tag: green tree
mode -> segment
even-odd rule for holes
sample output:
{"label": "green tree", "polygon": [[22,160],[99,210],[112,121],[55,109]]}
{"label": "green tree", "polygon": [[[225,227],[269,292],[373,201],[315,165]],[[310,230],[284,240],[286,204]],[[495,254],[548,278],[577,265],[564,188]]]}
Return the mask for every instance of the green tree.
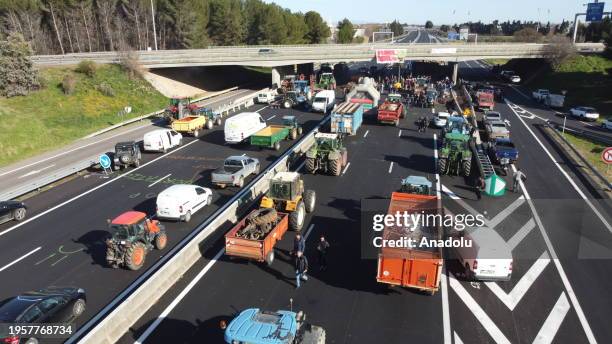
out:
{"label": "green tree", "polygon": [[25,41],[22,35],[18,33],[10,33],[6,39],[0,40],[0,96],[9,97],[26,95],[31,91],[37,89],[40,85],[37,72],[30,58],[33,52],[29,43]]}
{"label": "green tree", "polygon": [[307,42],[305,37],[308,31],[308,28],[304,20],[304,16],[300,13],[293,14],[289,10],[285,10],[284,16],[285,20],[285,24],[287,35],[286,43],[291,44],[303,44]]}
{"label": "green tree", "polygon": [[432,26],[434,26],[432,21],[428,20],[427,22],[426,20],[425,27],[425,28],[430,29],[434,27]]}
{"label": "green tree", "polygon": [[337,38],[337,42],[343,44],[347,43],[351,43],[353,40],[354,32],[352,23],[346,18],[339,22],[337,27],[338,29]]}
{"label": "green tree", "polygon": [[308,42],[314,44],[321,43],[325,41],[331,34],[329,27],[326,24],[321,17],[320,14],[314,11],[310,11],[305,14],[304,20],[308,29],[305,37]]}
{"label": "green tree", "polygon": [[444,32],[448,32],[450,29],[451,28],[447,25],[441,25],[440,28],[440,30]]}
{"label": "green tree", "polygon": [[394,20],[389,26],[391,30],[394,34],[395,36],[399,36],[403,34],[404,32],[403,25],[401,24],[396,20]]}
{"label": "green tree", "polygon": [[213,0],[210,4],[210,16],[208,30],[210,38],[218,45],[237,45],[243,43],[244,31],[240,2],[236,0],[227,1],[223,0]]}

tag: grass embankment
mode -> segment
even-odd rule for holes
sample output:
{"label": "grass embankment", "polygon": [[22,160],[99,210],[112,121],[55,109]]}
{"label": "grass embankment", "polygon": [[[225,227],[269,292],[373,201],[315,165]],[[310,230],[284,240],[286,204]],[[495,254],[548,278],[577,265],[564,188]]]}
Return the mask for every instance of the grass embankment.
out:
{"label": "grass embankment", "polygon": [[[0,98],[0,161],[0,167],[67,144],[88,134],[130,118],[159,110],[166,105],[167,99],[145,81],[140,79],[130,80],[120,67],[115,65],[100,65],[92,78],[84,74],[75,72],[73,68],[52,68],[41,70],[40,75],[45,81],[47,87],[23,97]],[[66,75],[73,75],[77,82],[74,93],[70,95],[63,94],[61,83]],[[109,97],[98,90],[103,83],[111,85],[114,95]],[[132,113],[121,117],[117,114],[126,106],[132,107]]]}
{"label": "grass embankment", "polygon": [[608,168],[607,164],[602,161],[601,155],[606,146],[602,144],[595,142],[567,133],[565,133],[564,136],[580,153],[587,161],[605,177],[609,183],[612,179],[612,169]]}

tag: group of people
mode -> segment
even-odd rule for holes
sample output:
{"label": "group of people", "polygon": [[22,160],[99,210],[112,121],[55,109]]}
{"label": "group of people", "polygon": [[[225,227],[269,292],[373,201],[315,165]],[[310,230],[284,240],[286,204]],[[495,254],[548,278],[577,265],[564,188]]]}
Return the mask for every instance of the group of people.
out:
{"label": "group of people", "polygon": [[[520,182],[527,179],[525,174],[519,167],[514,173],[512,178],[513,182],[512,192],[516,193],[520,192],[520,188],[521,186]],[[475,188],[476,196],[479,201],[482,197],[482,191],[484,191],[486,187],[485,181],[482,177],[478,177]]]}
{"label": "group of people", "polygon": [[418,132],[420,132],[425,133],[427,128],[428,126],[429,128],[430,120],[427,116],[421,116],[417,121]]}
{"label": "group of people", "polygon": [[[304,253],[305,253],[306,244],[305,239],[299,232],[295,236],[292,254],[294,254],[295,258],[296,288],[301,287],[301,281],[307,281],[308,279],[307,274],[309,267],[308,260]],[[318,258],[318,262],[320,270],[327,270],[327,256],[330,245],[322,234],[317,245]]]}

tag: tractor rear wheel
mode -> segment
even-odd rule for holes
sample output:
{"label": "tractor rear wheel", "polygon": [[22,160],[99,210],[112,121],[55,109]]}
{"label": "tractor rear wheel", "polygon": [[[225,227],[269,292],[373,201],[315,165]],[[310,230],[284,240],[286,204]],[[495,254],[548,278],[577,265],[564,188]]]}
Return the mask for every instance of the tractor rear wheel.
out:
{"label": "tractor rear wheel", "polygon": [[118,267],[115,259],[115,251],[111,247],[107,247],[106,254],[106,258],[107,264],[113,268],[117,268]]}
{"label": "tractor rear wheel", "polygon": [[438,166],[439,172],[441,175],[445,175],[447,172],[447,167],[448,169],[447,163],[447,159],[443,158],[440,158],[438,162]]}
{"label": "tractor rear wheel", "polygon": [[138,242],[130,246],[127,250],[125,257],[125,263],[127,267],[131,270],[137,270],[141,268],[144,264],[146,255],[146,248],[142,243]]}
{"label": "tractor rear wheel", "polygon": [[305,163],[305,169],[307,173],[314,174],[316,170],[315,161],[315,159],[313,158],[306,158]]}
{"label": "tractor rear wheel", "polygon": [[211,120],[207,120],[206,123],[206,128],[210,130],[211,129],[213,128],[213,121]]}
{"label": "tractor rear wheel", "polygon": [[303,198],[304,198],[305,208],[306,212],[310,213],[310,212],[314,211],[316,204],[316,192],[313,190],[305,190]]}
{"label": "tractor rear wheel", "polygon": [[249,222],[255,225],[260,226],[264,226],[274,222],[277,218],[277,211],[273,208],[261,208],[249,216]]}
{"label": "tractor rear wheel", "polygon": [[335,176],[339,176],[341,172],[342,166],[341,158],[339,159],[329,161],[329,167],[330,174]]}
{"label": "tractor rear wheel", "polygon": [[469,176],[471,171],[471,159],[467,159],[462,161],[462,171],[464,176]]}
{"label": "tractor rear wheel", "polygon": [[287,109],[291,108],[291,102],[289,101],[284,101],[283,104],[283,108]]}
{"label": "tractor rear wheel", "polygon": [[156,235],[154,243],[156,249],[161,250],[165,248],[167,244],[167,237],[166,233],[162,232],[160,232],[160,233]]}
{"label": "tractor rear wheel", "polygon": [[304,224],[305,214],[306,213],[305,209],[304,202],[300,201],[296,207],[294,211],[289,214],[289,224],[291,229],[295,231],[300,231],[302,228]]}
{"label": "tractor rear wheel", "polygon": [[290,134],[289,136],[291,140],[295,140],[297,137],[298,136],[296,128],[292,128],[294,129],[291,129]]}

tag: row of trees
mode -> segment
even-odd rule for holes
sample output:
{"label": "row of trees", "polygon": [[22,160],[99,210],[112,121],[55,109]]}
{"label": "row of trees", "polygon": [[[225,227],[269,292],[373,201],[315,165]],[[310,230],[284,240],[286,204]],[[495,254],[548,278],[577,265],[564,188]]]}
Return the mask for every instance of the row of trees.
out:
{"label": "row of trees", "polygon": [[[155,46],[156,41],[159,49],[201,48],[212,45],[269,44],[303,44],[324,42],[330,35],[330,30],[317,12],[295,13],[274,4],[267,4],[260,0],[0,0],[0,37],[7,37],[11,32],[19,33],[31,42],[35,53],[40,54],[122,50],[130,48],[142,50]],[[153,20],[151,4],[154,8],[155,15]]]}
{"label": "row of trees", "polygon": [[467,27],[471,33],[486,35],[513,35],[517,32],[526,28],[531,28],[544,35],[551,33],[567,33],[569,29],[570,23],[564,20],[562,23],[555,25],[548,23],[546,25],[536,22],[529,21],[523,22],[519,20],[500,22],[495,19],[492,23],[486,24],[480,21],[476,22],[468,22],[460,24],[456,24],[451,27],[447,25],[441,25],[440,27],[441,31],[447,32],[451,30],[458,32],[461,27]]}

